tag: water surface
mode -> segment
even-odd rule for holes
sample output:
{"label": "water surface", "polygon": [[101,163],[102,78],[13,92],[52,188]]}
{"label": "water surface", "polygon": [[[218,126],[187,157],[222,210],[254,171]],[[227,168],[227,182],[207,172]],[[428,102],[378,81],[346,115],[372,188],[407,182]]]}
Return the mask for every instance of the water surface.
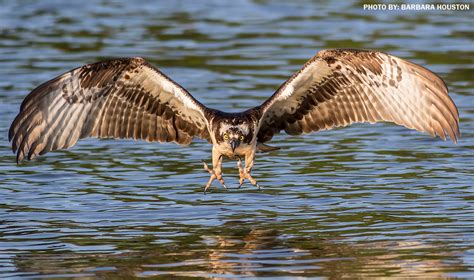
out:
{"label": "water surface", "polygon": [[[350,277],[474,278],[474,124],[473,96],[474,37],[472,12],[414,11],[409,12],[363,11],[361,2],[315,4],[310,1],[172,1],[130,3],[111,1],[68,2],[48,0],[35,2],[1,1],[0,14],[0,278],[67,278],[194,277],[238,278],[311,276],[334,279]],[[437,73],[445,80],[460,111],[462,138],[457,145],[391,124],[360,125],[298,137],[281,135],[272,142],[283,149],[257,158],[254,174],[265,188],[260,192],[248,185],[239,190],[225,191],[216,184],[209,195],[203,195],[202,187],[210,175],[202,169],[201,158],[210,162],[211,146],[200,140],[185,148],[172,144],[87,139],[69,150],[55,152],[16,167],[7,138],[7,130],[26,94],[41,83],[77,66],[110,57],[142,56],[182,85],[206,105],[223,110],[238,111],[257,105],[271,95],[279,85],[320,49],[336,47],[364,48],[385,51],[426,66]],[[229,185],[237,186],[238,173],[233,161],[224,164],[225,177]]]}

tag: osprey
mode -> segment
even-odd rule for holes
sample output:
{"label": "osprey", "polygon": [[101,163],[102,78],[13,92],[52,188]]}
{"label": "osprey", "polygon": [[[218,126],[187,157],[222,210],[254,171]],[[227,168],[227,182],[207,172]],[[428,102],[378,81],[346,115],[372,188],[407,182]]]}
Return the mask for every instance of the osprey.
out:
{"label": "osprey", "polygon": [[[9,134],[13,152],[17,154],[17,164],[25,158],[29,160],[50,151],[71,147],[80,139],[85,137],[142,139],[147,141],[172,142],[189,145],[195,136],[204,139],[212,144],[212,169],[204,161],[204,168],[212,175],[204,188],[205,192],[216,178],[225,187],[221,167],[223,157],[238,160],[240,187],[246,179],[253,185],[260,187],[251,174],[256,152],[278,149],[265,145],[276,134],[282,131],[294,135],[346,126],[353,123],[387,121],[446,139],[447,135],[456,143],[460,135],[458,111],[443,80],[427,69],[391,55],[373,51],[341,49],[321,50],[279,88],[272,96],[260,105],[239,113],[228,113],[207,107],[199,102],[185,89],[140,57],[108,60],[76,68],[37,87],[22,102],[19,113],[10,127]],[[246,159],[243,167],[241,158]]]}

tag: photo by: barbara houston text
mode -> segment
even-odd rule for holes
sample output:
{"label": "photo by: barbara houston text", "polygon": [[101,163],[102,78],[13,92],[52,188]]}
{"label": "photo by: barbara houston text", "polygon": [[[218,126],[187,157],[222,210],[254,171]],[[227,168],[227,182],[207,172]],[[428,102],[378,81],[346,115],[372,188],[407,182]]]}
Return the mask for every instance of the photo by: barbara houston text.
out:
{"label": "photo by: barbara houston text", "polygon": [[437,4],[363,4],[363,9],[366,10],[393,10],[391,11],[400,10],[426,11],[434,10],[447,11],[470,11],[470,4],[454,4],[456,3],[449,4],[439,3]]}

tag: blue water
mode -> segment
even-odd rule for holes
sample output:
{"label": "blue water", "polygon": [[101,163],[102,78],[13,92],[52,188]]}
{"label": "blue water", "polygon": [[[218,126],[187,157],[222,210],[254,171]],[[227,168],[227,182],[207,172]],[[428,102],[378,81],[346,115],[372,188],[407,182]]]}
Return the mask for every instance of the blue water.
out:
{"label": "blue water", "polygon": [[[319,4],[308,1],[195,1],[126,2],[105,1],[47,1],[1,1],[0,17],[0,278],[106,278],[155,277],[240,278],[309,276],[333,279],[378,277],[419,278],[474,278],[474,99],[474,48],[473,11],[364,11],[362,2],[333,2]],[[70,149],[51,153],[17,167],[7,139],[7,131],[25,95],[41,83],[77,66],[106,58],[124,56],[142,56],[186,88],[206,105],[223,110],[236,111],[255,106],[271,95],[278,86],[319,50],[334,47],[377,49],[425,65],[444,79],[460,112],[462,137],[457,145],[391,124],[359,125],[297,137],[280,135],[271,143],[283,149],[257,158],[254,174],[264,188],[262,192],[249,185],[239,190],[225,191],[216,184],[207,196],[201,192],[210,175],[202,169],[201,158],[210,162],[211,146],[202,140],[184,148],[173,144],[87,139]],[[225,181],[234,187],[239,183],[235,162],[227,161],[224,165]]]}

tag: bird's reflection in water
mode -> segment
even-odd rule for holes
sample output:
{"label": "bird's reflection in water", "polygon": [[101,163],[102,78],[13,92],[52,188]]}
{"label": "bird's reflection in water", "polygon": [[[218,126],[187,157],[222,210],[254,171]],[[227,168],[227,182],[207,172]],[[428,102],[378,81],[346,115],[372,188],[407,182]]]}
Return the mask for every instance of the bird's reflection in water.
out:
{"label": "bird's reflection in water", "polygon": [[[119,273],[123,278],[155,276],[232,278],[237,277],[256,277],[269,275],[290,276],[314,275],[336,279],[347,277],[378,277],[385,276],[408,277],[420,277],[434,279],[449,278],[448,271],[462,271],[466,268],[458,255],[442,253],[447,251],[443,244],[424,243],[420,241],[385,241],[365,243],[351,243],[339,238],[328,240],[312,236],[303,237],[282,235],[276,230],[258,229],[233,225],[223,227],[219,234],[199,234],[187,237],[168,244],[156,244],[145,237],[135,241],[148,243],[140,245],[141,249],[119,254],[89,253],[41,253],[19,256],[15,260],[15,267],[27,275],[33,274],[73,276],[78,279],[113,278]],[[419,251],[427,252],[423,256],[412,254]]]}

